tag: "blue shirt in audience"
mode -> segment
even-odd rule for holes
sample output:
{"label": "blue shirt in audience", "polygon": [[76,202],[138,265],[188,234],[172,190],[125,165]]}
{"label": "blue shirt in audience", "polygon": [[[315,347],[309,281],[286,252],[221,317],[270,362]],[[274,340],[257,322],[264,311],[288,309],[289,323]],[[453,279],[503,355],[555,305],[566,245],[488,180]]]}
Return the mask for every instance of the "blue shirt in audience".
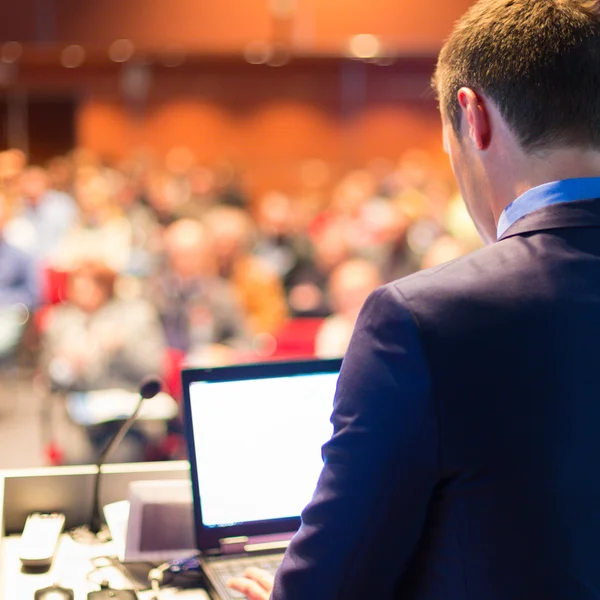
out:
{"label": "blue shirt in audience", "polygon": [[67,194],[54,190],[48,190],[36,204],[31,204],[23,200],[17,207],[17,216],[7,223],[4,234],[8,242],[21,249],[39,261],[47,261],[57,249],[66,234],[75,224],[78,214],[78,209],[74,200]]}
{"label": "blue shirt in audience", "polygon": [[36,270],[32,260],[26,253],[8,243],[0,237],[0,308],[8,307],[18,304],[23,304],[29,308],[35,307],[39,300],[39,284]]}

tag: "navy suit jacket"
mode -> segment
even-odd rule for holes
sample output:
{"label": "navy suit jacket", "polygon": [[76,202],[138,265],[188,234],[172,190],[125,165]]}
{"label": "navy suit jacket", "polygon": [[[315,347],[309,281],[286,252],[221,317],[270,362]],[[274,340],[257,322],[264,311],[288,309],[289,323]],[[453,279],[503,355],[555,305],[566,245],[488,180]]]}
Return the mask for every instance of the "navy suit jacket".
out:
{"label": "navy suit jacket", "polygon": [[332,439],[323,447],[324,466],[313,500],[302,514],[303,524],[291,544],[276,579],[272,600],[588,600],[600,598],[600,199],[559,204],[538,210],[517,221],[498,242],[457,261],[390,283],[372,294],[363,308],[342,368],[334,403]]}

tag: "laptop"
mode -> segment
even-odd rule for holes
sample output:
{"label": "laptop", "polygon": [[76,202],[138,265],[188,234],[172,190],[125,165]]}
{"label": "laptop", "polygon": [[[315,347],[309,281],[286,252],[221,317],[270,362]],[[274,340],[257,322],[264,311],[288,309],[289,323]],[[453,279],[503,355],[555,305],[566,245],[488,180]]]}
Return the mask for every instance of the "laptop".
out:
{"label": "laptop", "polygon": [[300,525],[300,513],[311,499],[322,468],[321,447],[333,434],[330,419],[342,359],[324,359],[231,366],[227,367],[186,369],[182,372],[186,432],[191,470],[195,531],[203,569],[214,597],[224,600],[245,597],[225,586],[232,576],[241,575],[248,566],[255,566],[274,572],[281,561],[289,541]]}

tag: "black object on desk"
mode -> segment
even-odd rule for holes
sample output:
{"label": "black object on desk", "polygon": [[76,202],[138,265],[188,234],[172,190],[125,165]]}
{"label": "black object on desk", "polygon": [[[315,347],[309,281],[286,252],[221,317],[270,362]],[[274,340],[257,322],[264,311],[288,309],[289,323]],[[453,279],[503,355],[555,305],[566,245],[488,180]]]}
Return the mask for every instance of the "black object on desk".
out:
{"label": "black object on desk", "polygon": [[136,600],[137,596],[132,590],[122,590],[106,588],[98,591],[89,592],[87,596],[88,600]]}

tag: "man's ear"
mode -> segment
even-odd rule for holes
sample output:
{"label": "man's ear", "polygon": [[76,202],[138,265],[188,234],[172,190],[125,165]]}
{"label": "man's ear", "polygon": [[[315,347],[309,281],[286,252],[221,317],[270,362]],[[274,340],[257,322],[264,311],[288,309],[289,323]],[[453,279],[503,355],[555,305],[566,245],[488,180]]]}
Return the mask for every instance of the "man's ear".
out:
{"label": "man's ear", "polygon": [[458,92],[458,101],[462,111],[463,121],[468,129],[468,136],[475,148],[480,151],[486,150],[489,146],[491,138],[491,132],[490,115],[483,100],[471,88],[463,87]]}

